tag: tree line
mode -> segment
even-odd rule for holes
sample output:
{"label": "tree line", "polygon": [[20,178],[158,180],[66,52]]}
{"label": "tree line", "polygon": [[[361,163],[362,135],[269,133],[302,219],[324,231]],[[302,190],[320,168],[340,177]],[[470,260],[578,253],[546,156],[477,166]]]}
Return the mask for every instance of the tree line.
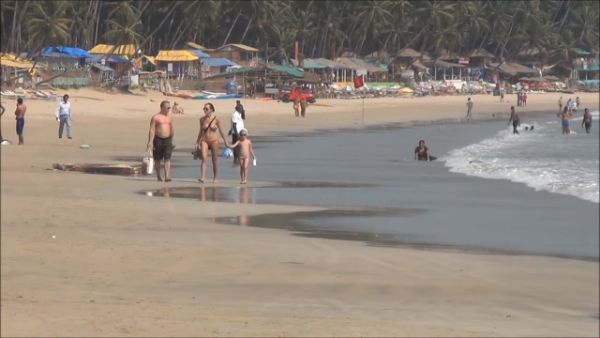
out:
{"label": "tree line", "polygon": [[546,59],[560,59],[568,48],[577,47],[597,52],[599,41],[599,4],[595,1],[554,0],[510,1],[409,1],[405,0],[385,1],[357,1],[307,0],[303,1],[257,0],[240,1],[188,0],[111,1],[107,0],[72,1],[60,0],[2,0],[1,5],[1,48],[3,52],[20,52],[39,53],[43,47],[51,45],[65,45],[88,49],[99,43],[116,44],[137,44],[145,54],[153,55],[161,49],[176,49],[191,41],[213,48],[229,43],[242,43],[259,48],[261,57],[279,61],[292,59],[294,42],[298,40],[303,57],[332,57],[348,51],[364,56],[375,51],[385,51],[393,55],[401,48],[407,47],[436,56],[446,50],[463,54],[477,48],[483,48],[502,58],[511,59],[525,49],[538,49]]}

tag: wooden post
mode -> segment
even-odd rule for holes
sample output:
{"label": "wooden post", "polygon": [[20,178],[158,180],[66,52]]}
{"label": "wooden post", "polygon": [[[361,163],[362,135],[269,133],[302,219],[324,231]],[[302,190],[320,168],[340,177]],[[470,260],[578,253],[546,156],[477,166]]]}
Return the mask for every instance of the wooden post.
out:
{"label": "wooden post", "polygon": [[364,128],[364,119],[365,115],[364,102],[365,98],[363,93],[362,100],[362,124]]}

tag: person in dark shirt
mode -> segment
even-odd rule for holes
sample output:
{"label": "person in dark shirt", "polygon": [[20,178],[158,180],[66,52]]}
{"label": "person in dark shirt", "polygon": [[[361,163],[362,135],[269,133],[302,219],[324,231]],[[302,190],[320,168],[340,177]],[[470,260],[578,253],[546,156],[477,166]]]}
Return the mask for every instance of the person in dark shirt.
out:
{"label": "person in dark shirt", "polygon": [[436,157],[430,155],[428,147],[425,145],[425,141],[420,139],[419,144],[415,149],[414,152],[415,160],[426,161],[432,161],[436,159]]}
{"label": "person in dark shirt", "polygon": [[586,133],[590,133],[590,131],[592,124],[592,116],[590,113],[588,108],[585,108],[583,117],[582,122],[582,127],[586,126],[585,127]]}

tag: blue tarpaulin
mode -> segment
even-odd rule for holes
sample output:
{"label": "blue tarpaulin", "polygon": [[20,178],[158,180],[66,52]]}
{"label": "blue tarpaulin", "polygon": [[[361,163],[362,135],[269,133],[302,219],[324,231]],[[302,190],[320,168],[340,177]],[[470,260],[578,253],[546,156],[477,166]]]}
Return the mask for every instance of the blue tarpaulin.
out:
{"label": "blue tarpaulin", "polygon": [[210,55],[197,49],[189,49],[188,51],[192,53],[197,56],[197,57],[202,59],[206,58],[210,58]]}
{"label": "blue tarpaulin", "polygon": [[65,57],[82,58],[86,58],[90,57],[87,51],[79,48],[71,47],[58,46],[56,47],[48,47],[43,50],[42,55],[48,57]]}
{"label": "blue tarpaulin", "polygon": [[229,60],[225,58],[214,57],[210,57],[208,58],[201,58],[201,63],[206,65],[210,67],[232,66],[236,66],[238,65]]}

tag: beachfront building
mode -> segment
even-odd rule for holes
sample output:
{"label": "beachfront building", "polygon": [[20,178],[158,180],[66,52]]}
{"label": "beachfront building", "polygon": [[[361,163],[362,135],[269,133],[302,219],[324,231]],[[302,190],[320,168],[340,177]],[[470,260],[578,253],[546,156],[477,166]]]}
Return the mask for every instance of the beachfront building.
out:
{"label": "beachfront building", "polygon": [[387,80],[387,69],[383,69],[372,64],[366,62],[361,59],[353,57],[340,57],[336,59],[336,63],[337,62],[347,66],[348,67],[353,70],[354,75],[364,75],[366,80],[370,82],[379,82]]}
{"label": "beachfront building", "polygon": [[178,78],[182,79],[187,78],[191,78],[198,79],[201,75],[200,58],[188,50],[161,50],[154,59],[158,70],[163,70],[168,78]]}
{"label": "beachfront building", "polygon": [[82,69],[90,61],[91,57],[87,51],[75,47],[59,46],[55,47],[51,46],[43,49],[41,56],[36,61],[44,63],[48,66],[48,70],[53,71],[68,71],[76,69]]}
{"label": "beachfront building", "polygon": [[432,80],[462,80],[464,75],[465,77],[468,73],[465,70],[466,66],[462,64],[446,61],[439,59],[425,61],[422,63],[430,68],[429,73],[433,76]]}
{"label": "beachfront building", "polygon": [[590,80],[599,80],[599,75],[600,67],[598,54],[596,53],[589,52],[580,48],[571,48],[569,51],[569,55],[571,62],[573,72],[572,77],[573,80],[579,80],[583,81]]}
{"label": "beachfront building", "polygon": [[[350,61],[354,58],[344,57],[342,58],[338,58],[334,61],[329,59],[319,58],[314,59],[310,58],[302,59],[302,65],[299,65],[297,59],[292,59],[291,61],[293,65],[306,71],[308,70],[314,74],[318,75],[323,83],[329,84],[337,82],[350,82],[358,72],[366,75],[368,66],[359,65],[358,63]],[[369,65],[369,70],[372,70],[373,65]]]}
{"label": "beachfront building", "polygon": [[218,57],[225,58],[231,61],[236,64],[247,67],[256,66],[258,63],[258,54],[259,50],[253,47],[242,44],[233,44],[227,44],[215,49],[208,49],[204,51],[207,52],[213,57]]}
{"label": "beachfront building", "polygon": [[[484,77],[492,83],[516,83],[520,82],[529,83],[531,78],[539,78],[539,74],[538,70],[526,66],[515,62],[490,62],[485,65],[486,76]],[[529,80],[520,80],[524,78]]]}
{"label": "beachfront building", "polygon": [[426,72],[428,68],[422,62],[423,58],[423,54],[411,48],[406,47],[399,50],[390,64],[390,71],[393,81],[401,80],[399,78],[411,79],[411,80]]}
{"label": "beachfront building", "polygon": [[40,69],[45,66],[37,63],[34,68],[34,63],[29,60],[22,58],[10,53],[0,55],[0,59],[1,79],[3,86],[10,86],[23,84],[29,81],[32,81],[36,83],[42,80]]}
{"label": "beachfront building", "polygon": [[89,54],[96,55],[119,55],[129,59],[133,57],[133,56],[137,54],[137,49],[136,45],[132,44],[122,45],[98,44],[88,51]]}
{"label": "beachfront building", "polygon": [[201,69],[203,78],[209,77],[214,75],[227,72],[229,68],[234,67],[238,67],[240,66],[226,58],[218,57],[208,57],[206,58],[201,58]]}
{"label": "beachfront building", "polygon": [[[117,76],[124,75],[132,69],[130,62],[130,60],[133,60],[138,53],[138,49],[136,45],[132,44],[122,45],[99,44],[87,51],[91,56],[91,61],[102,66],[106,66],[114,70]],[[133,67],[136,73],[141,69]],[[102,69],[102,67],[96,67],[96,69]]]}

